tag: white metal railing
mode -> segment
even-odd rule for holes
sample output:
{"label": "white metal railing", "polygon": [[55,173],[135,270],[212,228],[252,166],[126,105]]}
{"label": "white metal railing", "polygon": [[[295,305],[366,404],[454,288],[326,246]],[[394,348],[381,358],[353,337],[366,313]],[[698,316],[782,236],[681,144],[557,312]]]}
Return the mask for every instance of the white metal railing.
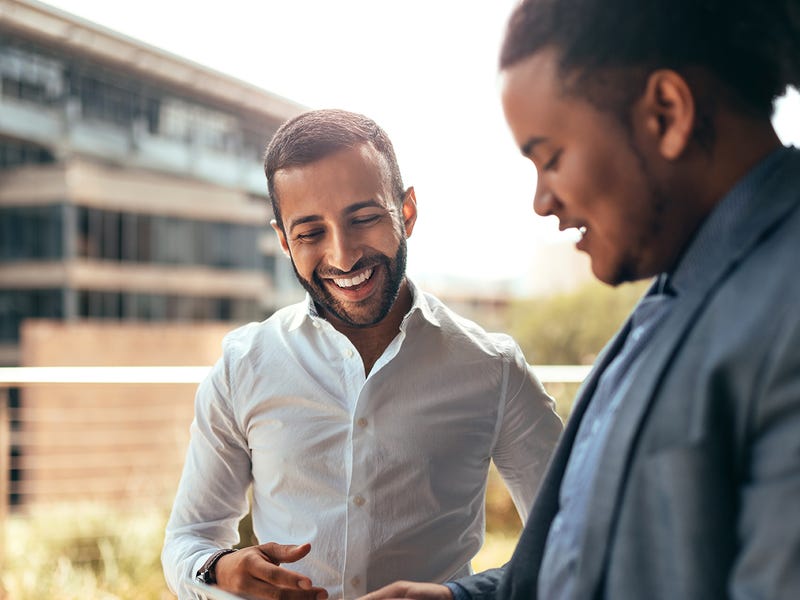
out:
{"label": "white metal railing", "polygon": [[0,368],[0,385],[17,385],[31,383],[200,383],[211,367],[205,366],[77,366],[69,367],[61,366],[59,367],[10,367]]}
{"label": "white metal railing", "polygon": [[[209,366],[80,366],[73,367],[62,366],[58,367],[0,367],[0,386],[22,385],[36,383],[199,383],[210,370]],[[543,383],[581,383],[592,367],[584,365],[538,365],[533,367],[536,374]]]}

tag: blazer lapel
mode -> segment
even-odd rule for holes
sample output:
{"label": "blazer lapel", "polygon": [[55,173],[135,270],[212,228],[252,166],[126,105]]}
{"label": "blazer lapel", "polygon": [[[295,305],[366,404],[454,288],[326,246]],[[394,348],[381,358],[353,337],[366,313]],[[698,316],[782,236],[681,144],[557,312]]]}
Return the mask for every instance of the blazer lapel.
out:
{"label": "blazer lapel", "polygon": [[508,567],[505,571],[498,597],[505,598],[535,598],[538,582],[538,574],[550,525],[558,511],[561,482],[579,426],[600,376],[612,359],[617,355],[627,336],[630,326],[630,317],[601,352],[589,374],[577,392],[573,408],[549,464],[529,517]]}
{"label": "blazer lapel", "polygon": [[[637,436],[657,395],[657,389],[683,340],[715,290],[762,238],[775,228],[787,214],[797,208],[799,193],[786,184],[786,178],[772,178],[765,183],[729,235],[719,241],[704,258],[702,283],[682,292],[671,312],[664,320],[640,357],[635,361],[627,378],[628,388],[609,432],[605,449],[598,465],[598,475],[592,494],[592,514],[582,546],[576,597],[593,597],[601,578],[608,551],[611,532],[621,501],[621,495]],[[800,152],[788,157],[793,163],[783,168],[800,169]],[[594,387],[586,387],[581,405],[586,404]]]}

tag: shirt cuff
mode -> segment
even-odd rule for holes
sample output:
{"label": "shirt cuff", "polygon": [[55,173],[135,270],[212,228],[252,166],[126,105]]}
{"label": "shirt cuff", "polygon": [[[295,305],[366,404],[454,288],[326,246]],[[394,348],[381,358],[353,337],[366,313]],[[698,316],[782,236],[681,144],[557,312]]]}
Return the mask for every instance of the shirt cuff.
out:
{"label": "shirt cuff", "polygon": [[444,584],[451,592],[453,596],[454,600],[470,600],[471,597],[464,587],[457,583],[453,582],[445,582]]}
{"label": "shirt cuff", "polygon": [[202,567],[205,563],[213,554],[214,550],[213,549],[209,551],[204,551],[196,560],[191,571],[188,575],[189,579],[196,582],[196,574]]}

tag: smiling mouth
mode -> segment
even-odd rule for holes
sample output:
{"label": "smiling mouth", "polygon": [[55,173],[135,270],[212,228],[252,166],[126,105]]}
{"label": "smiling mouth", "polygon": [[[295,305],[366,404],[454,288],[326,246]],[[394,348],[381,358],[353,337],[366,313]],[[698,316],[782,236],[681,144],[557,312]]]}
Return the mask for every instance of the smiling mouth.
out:
{"label": "smiling mouth", "polygon": [[374,272],[374,266],[373,268],[369,268],[363,271],[359,274],[351,278],[332,278],[332,281],[339,287],[345,289],[353,288],[360,285],[370,279]]}

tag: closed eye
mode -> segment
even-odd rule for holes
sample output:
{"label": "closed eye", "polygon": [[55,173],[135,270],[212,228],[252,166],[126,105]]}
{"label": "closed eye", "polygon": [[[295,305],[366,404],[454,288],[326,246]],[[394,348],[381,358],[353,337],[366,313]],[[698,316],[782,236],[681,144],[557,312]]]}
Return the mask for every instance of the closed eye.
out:
{"label": "closed eye", "polygon": [[375,215],[371,215],[355,218],[351,221],[355,225],[362,225],[374,223],[378,221],[381,217],[381,215],[373,214]]}
{"label": "closed eye", "polygon": [[298,233],[295,237],[296,240],[301,241],[311,241],[321,236],[323,232],[320,230],[312,230],[301,233]]}
{"label": "closed eye", "polygon": [[547,171],[555,169],[558,165],[559,160],[562,154],[563,150],[559,149],[552,156],[543,166],[542,169],[543,171]]}

